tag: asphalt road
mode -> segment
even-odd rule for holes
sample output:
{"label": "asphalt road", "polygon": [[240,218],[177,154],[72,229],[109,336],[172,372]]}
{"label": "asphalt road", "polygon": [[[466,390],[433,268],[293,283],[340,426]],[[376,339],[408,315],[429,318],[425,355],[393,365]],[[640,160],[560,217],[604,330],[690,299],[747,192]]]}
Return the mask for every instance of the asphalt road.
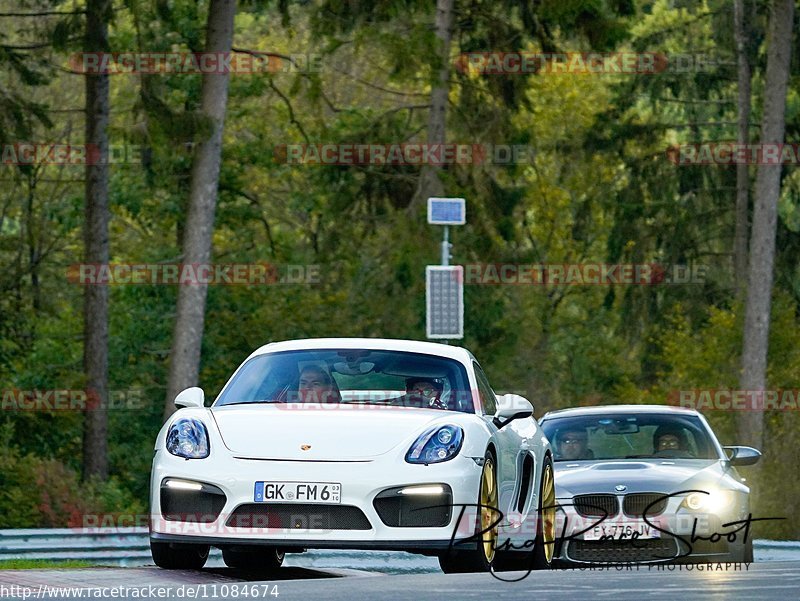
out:
{"label": "asphalt road", "polygon": [[[201,571],[166,571],[151,567],[126,569],[102,568],[63,570],[25,570],[0,572],[0,597],[12,599],[74,599],[78,598],[167,599],[233,599],[352,601],[357,598],[372,601],[441,601],[448,598],[467,599],[497,598],[506,601],[597,599],[625,600],[642,598],[724,600],[778,599],[785,601],[800,599],[800,562],[774,562],[740,564],[738,570],[724,564],[711,564],[715,569],[709,571],[708,566],[673,566],[664,568],[637,566],[588,570],[556,570],[548,572],[535,572],[519,582],[502,582],[488,574],[448,575],[433,573],[385,575],[374,572],[340,569],[284,568],[274,575],[244,573],[225,568],[208,568]],[[523,573],[503,573],[504,578],[521,577]]]}

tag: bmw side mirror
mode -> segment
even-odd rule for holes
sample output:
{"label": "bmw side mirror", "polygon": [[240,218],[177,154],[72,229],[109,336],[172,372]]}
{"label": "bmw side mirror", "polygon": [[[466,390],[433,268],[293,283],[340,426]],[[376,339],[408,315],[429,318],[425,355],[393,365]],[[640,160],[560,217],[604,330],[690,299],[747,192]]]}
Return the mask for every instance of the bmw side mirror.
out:
{"label": "bmw side mirror", "polygon": [[754,448],[746,446],[726,446],[722,448],[729,453],[729,461],[732,466],[743,466],[752,465],[758,462],[761,457],[761,452]]}
{"label": "bmw side mirror", "polygon": [[493,422],[498,428],[502,428],[512,421],[518,419],[522,419],[533,416],[534,408],[530,401],[520,395],[514,394],[505,394],[497,397],[498,404],[496,413],[493,418]]}
{"label": "bmw side mirror", "polygon": [[174,403],[178,408],[187,407],[204,407],[204,393],[201,387],[190,387],[179,393],[175,399]]}

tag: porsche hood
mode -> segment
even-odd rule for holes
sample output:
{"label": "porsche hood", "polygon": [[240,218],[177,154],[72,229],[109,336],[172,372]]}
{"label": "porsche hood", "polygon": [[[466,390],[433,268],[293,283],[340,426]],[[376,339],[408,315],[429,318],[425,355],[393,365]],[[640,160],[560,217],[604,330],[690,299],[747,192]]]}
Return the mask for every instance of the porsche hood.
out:
{"label": "porsche hood", "polygon": [[277,405],[211,407],[211,412],[226,447],[235,455],[247,458],[320,461],[369,459],[386,453],[401,444],[409,445],[425,428],[427,424],[433,425],[438,422],[447,423],[447,415],[452,413],[437,410],[355,406],[302,407]]}

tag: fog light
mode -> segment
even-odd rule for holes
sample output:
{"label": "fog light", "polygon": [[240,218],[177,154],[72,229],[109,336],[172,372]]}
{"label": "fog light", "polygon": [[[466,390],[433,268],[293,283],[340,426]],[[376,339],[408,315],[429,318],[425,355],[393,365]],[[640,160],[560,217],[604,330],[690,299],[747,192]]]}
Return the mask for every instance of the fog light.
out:
{"label": "fog light", "polygon": [[444,488],[440,485],[434,485],[430,486],[419,486],[403,488],[398,491],[398,494],[405,495],[439,495],[444,493]]}
{"label": "fog light", "polygon": [[170,479],[165,482],[166,486],[170,488],[184,490],[191,490],[198,491],[202,490],[202,485],[199,483],[189,481],[177,480]]}

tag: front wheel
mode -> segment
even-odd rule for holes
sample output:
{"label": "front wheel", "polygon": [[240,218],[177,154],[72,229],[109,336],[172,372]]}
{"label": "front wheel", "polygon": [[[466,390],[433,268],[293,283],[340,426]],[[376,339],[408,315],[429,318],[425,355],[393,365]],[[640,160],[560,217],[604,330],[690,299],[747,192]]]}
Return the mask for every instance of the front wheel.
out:
{"label": "front wheel", "polygon": [[476,533],[471,541],[458,546],[465,550],[451,550],[439,556],[440,569],[446,573],[485,572],[489,570],[496,553],[498,534],[498,501],[496,461],[492,452],[487,450],[481,475],[479,488],[477,513],[480,518],[479,522],[480,534]]}
{"label": "front wheel", "polygon": [[199,569],[204,566],[208,558],[210,548],[209,545],[169,543],[150,540],[151,552],[154,562],[157,566],[163,569]]}
{"label": "front wheel", "polygon": [[556,502],[554,478],[554,470],[551,458],[547,455],[543,466],[540,484],[539,505],[537,524],[537,534],[534,545],[532,561],[532,568],[536,570],[551,569],[555,548],[556,520]]}

